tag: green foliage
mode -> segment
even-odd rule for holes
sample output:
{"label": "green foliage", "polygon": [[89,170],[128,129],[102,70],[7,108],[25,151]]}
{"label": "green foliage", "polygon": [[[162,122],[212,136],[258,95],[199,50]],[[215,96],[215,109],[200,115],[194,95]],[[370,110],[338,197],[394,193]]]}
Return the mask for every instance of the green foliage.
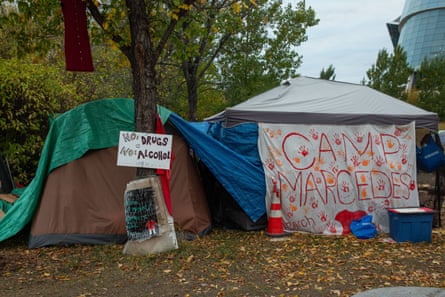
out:
{"label": "green foliage", "polygon": [[[159,104],[175,112],[184,118],[189,118],[189,106],[187,85],[183,76],[176,67],[167,67],[167,65],[163,65],[160,74],[161,78],[159,87],[160,89],[160,99]],[[216,75],[215,72],[216,71],[215,67],[211,67],[206,73],[206,79],[199,84],[197,91],[200,100],[197,102],[196,119],[199,120],[219,112],[228,106],[227,102],[222,91],[215,86],[214,83]]]}
{"label": "green foliage", "polygon": [[391,54],[385,49],[380,50],[375,64],[366,72],[367,80],[363,80],[363,83],[374,89],[378,90],[388,95],[401,99],[406,99],[406,95],[405,91],[409,75],[414,72],[409,66],[406,59],[406,54],[401,47],[396,47],[393,54]]}
{"label": "green foliage", "polygon": [[[296,70],[301,63],[301,58],[295,50],[300,43],[306,40],[306,28],[318,23],[312,9],[305,9],[304,2],[298,3],[294,9],[291,5],[284,6],[281,0],[267,1],[237,1],[231,2],[217,0],[209,2],[201,2],[190,11],[187,18],[182,19],[171,39],[167,53],[162,61],[161,85],[168,85],[161,94],[168,96],[168,102],[176,102],[174,110],[181,114],[185,109],[184,103],[188,103],[188,113],[186,117],[192,120],[200,118],[203,107],[208,110],[217,99],[217,107],[232,105],[278,85],[280,81],[296,75]],[[164,79],[165,73],[176,78],[172,82]],[[210,89],[213,94],[209,97],[205,97]],[[188,102],[184,102],[182,98],[187,98]],[[226,101],[223,96],[230,99]],[[167,89],[171,91],[169,96]]]}
{"label": "green foliage", "polygon": [[[3,137],[0,145],[0,149],[9,159],[15,177],[26,185],[34,176],[49,124],[49,116],[66,111],[81,103],[108,97],[132,97],[132,78],[128,61],[120,52],[108,46],[92,46],[96,72],[68,72],[64,70],[63,37],[63,25],[61,16],[60,3],[52,1],[16,1],[15,5],[2,2],[0,20],[0,37],[3,41],[0,47],[0,57],[11,60],[2,60],[0,96],[2,100],[0,106],[0,130]],[[21,60],[13,60],[14,56]]]}
{"label": "green foliage", "polygon": [[[409,102],[423,109],[437,113],[442,121],[445,119],[445,56],[438,56],[432,59],[425,59],[418,70],[415,71],[407,65],[406,58],[406,54],[400,47],[396,47],[393,54],[388,53],[385,49],[379,51],[376,63],[367,72],[368,81],[363,80],[363,83],[371,87],[389,95]],[[413,80],[411,89],[407,92],[407,84],[410,77]]]}
{"label": "green foliage", "polygon": [[65,72],[62,60],[55,64],[27,64],[27,59],[15,60],[1,60],[0,81],[0,126],[1,136],[5,135],[0,144],[0,150],[9,158],[15,176],[23,183],[28,183],[34,176],[42,147],[49,127],[49,117],[66,111],[82,103],[103,98],[117,97],[132,98],[131,77],[131,72],[120,52],[113,50],[108,47],[94,47],[93,56],[95,60],[95,72]]}
{"label": "green foliage", "polygon": [[[300,43],[307,40],[306,29],[319,23],[312,8],[306,9],[304,1],[298,2],[293,9],[291,4],[284,5],[281,0],[268,1],[264,0],[243,0],[233,1],[215,0],[213,1],[199,1],[190,6],[188,1],[154,1],[145,3],[144,18],[148,27],[149,49],[145,49],[146,54],[156,66],[156,75],[147,81],[154,81],[159,89],[161,104],[171,107],[179,107],[182,113],[184,100],[188,100],[188,118],[195,119],[203,114],[202,110],[209,109],[210,98],[219,98],[217,106],[233,104],[266,90],[276,85],[282,80],[296,75],[296,70],[302,62],[295,49]],[[35,57],[49,57],[51,62],[59,61],[63,54],[63,22],[60,3],[56,1],[46,0],[35,1],[25,0],[14,1],[13,9],[4,14],[1,23],[13,39],[10,55],[21,57],[30,53]],[[118,0],[100,2],[93,0],[87,0],[88,16],[96,22],[89,22],[89,32],[93,47],[111,42],[121,50],[131,63],[135,63],[133,55],[127,6]],[[65,83],[76,85],[76,92],[87,101],[99,97],[104,97],[111,92],[119,96],[129,94],[125,86],[131,86],[127,79],[134,79],[126,72],[120,72],[124,69],[108,67],[108,71],[100,76],[87,73],[77,73],[66,76]],[[112,79],[109,75],[116,72],[123,80]],[[221,92],[230,97],[231,102],[225,102]],[[210,91],[212,95],[208,98],[202,97]],[[174,81],[166,73],[174,73]],[[106,65],[111,65],[115,60],[108,60]],[[96,68],[98,63],[93,53]],[[207,102],[203,107],[199,101]],[[106,85],[111,81],[115,83]]]}
{"label": "green foliage", "polygon": [[123,56],[121,52],[106,46],[95,46],[92,50],[95,72],[68,72],[63,70],[64,66],[63,62],[58,63],[61,70],[60,75],[65,85],[70,85],[76,90],[76,96],[80,99],[79,103],[87,102],[103,98],[133,98],[132,87],[132,81],[131,70],[128,64],[128,60]]}
{"label": "green foliage", "polygon": [[16,29],[15,28],[14,24],[7,21],[7,16],[10,12],[15,10],[15,7],[11,3],[7,2],[0,2],[0,38],[2,41],[0,44],[0,58],[9,58],[16,55],[14,53],[15,46],[14,44],[15,40],[10,32]]}
{"label": "green foliage", "polygon": [[335,73],[335,69],[333,65],[332,64],[325,70],[324,68],[321,70],[319,78],[321,79],[330,80],[335,80],[336,76]]}
{"label": "green foliage", "polygon": [[290,3],[286,6],[279,0],[274,1],[258,1],[258,7],[253,8],[243,20],[241,30],[231,38],[221,55],[216,61],[221,74],[221,85],[231,105],[237,103],[271,88],[277,85],[283,80],[296,76],[296,70],[301,64],[302,57],[296,51],[297,46],[307,40],[306,31],[308,27],[315,26],[319,20],[315,18],[315,14],[312,8],[306,8],[304,1],[298,2],[294,9]]}
{"label": "green foliage", "polygon": [[[214,1],[197,3],[188,12],[188,16],[181,20],[170,39],[167,53],[161,62],[162,72],[165,73],[165,67],[169,68],[168,74],[174,73],[177,80],[173,81],[178,86],[172,86],[170,81],[161,79],[161,85],[170,85],[175,94],[181,96],[172,99],[181,103],[180,115],[182,114],[183,98],[187,100],[188,109],[185,117],[191,120],[197,120],[200,116],[200,101],[204,99],[203,94],[212,89],[212,96],[220,98],[221,94],[216,95],[217,91],[214,85],[218,81],[218,77],[214,62],[225,47],[229,39],[238,32],[244,29],[242,19],[253,10],[254,2],[244,1],[226,1],[216,0]],[[162,73],[160,78],[166,77]]]}
{"label": "green foliage", "polygon": [[0,19],[0,29],[4,30],[13,42],[9,43],[9,54],[15,57],[24,57],[31,53],[35,56],[46,57],[51,57],[61,51],[63,34],[62,10],[61,10],[60,1],[47,0],[29,1],[15,0],[17,1],[2,1],[2,7],[9,7],[1,12]]}
{"label": "green foliage", "polygon": [[417,105],[422,108],[437,113],[442,121],[445,119],[445,56],[438,56],[429,60],[424,60],[421,65],[419,72],[416,73],[415,86],[418,91],[418,100]]}
{"label": "green foliage", "polygon": [[60,82],[57,68],[51,67],[46,67],[36,64],[28,64],[24,61],[10,60],[0,60],[0,132],[2,136],[0,144],[0,150],[8,158],[15,178],[24,184],[28,183],[34,175],[40,156],[41,151],[49,126],[49,118],[54,115],[70,107],[70,98],[74,92]]}

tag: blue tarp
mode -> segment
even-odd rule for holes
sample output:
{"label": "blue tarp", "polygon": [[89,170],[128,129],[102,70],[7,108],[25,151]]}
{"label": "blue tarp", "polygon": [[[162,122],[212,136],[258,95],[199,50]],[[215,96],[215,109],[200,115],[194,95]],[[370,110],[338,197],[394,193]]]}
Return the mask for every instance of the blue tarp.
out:
{"label": "blue tarp", "polygon": [[[204,123],[191,123],[184,120],[173,112],[169,117],[169,121],[177,128],[200,159],[205,164],[215,177],[234,199],[249,217],[255,222],[266,213],[265,198],[265,184],[263,168],[260,161],[255,139],[255,145],[251,145],[257,130],[256,124],[239,125],[238,128],[231,128],[221,133],[229,133],[232,137],[224,137],[227,143],[236,143],[234,137],[238,137],[243,138],[242,135],[246,136],[243,141],[249,140],[251,144],[248,150],[238,152],[225,145],[205,132],[207,126],[210,131],[213,127]],[[244,133],[236,135],[235,129],[238,129]],[[240,150],[243,146],[239,145],[235,146]]]}

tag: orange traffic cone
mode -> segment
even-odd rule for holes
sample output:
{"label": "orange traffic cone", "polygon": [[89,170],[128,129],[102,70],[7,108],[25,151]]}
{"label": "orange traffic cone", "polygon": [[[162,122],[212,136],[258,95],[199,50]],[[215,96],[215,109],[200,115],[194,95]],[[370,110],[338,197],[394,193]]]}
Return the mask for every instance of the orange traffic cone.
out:
{"label": "orange traffic cone", "polygon": [[274,193],[271,204],[270,213],[268,221],[268,225],[266,233],[267,236],[276,237],[280,237],[288,235],[284,230],[282,218],[281,201],[279,196],[279,192],[275,190],[275,186],[274,188]]}

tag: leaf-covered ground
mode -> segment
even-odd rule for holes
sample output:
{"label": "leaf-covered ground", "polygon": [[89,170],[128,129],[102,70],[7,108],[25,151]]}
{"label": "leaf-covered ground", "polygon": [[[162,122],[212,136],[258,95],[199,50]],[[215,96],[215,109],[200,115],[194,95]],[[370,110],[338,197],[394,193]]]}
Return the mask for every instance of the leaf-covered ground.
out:
{"label": "leaf-covered ground", "polygon": [[349,296],[368,289],[391,286],[425,286],[445,288],[445,229],[433,229],[433,243],[388,243],[383,235],[371,240],[358,240],[353,235],[337,237],[297,233],[280,240],[265,236],[263,232],[249,232],[222,230],[217,229],[202,239],[194,241],[179,241],[179,249],[155,255],[131,256],[122,254],[123,245],[52,247],[28,250],[25,235],[17,236],[0,244],[0,296],[126,296],[324,296]]}

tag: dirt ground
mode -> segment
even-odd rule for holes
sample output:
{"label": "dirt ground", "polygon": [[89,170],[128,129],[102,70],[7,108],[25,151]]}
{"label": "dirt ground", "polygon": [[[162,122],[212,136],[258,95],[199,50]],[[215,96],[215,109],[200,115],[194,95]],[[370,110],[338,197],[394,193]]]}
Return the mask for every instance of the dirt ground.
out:
{"label": "dirt ground", "polygon": [[35,249],[27,249],[27,234],[21,234],[0,244],[0,296],[62,296],[66,297],[95,296],[263,296],[351,296],[356,293],[374,288],[393,286],[424,286],[445,288],[445,230],[435,228],[432,232],[432,243],[391,243],[385,235],[369,240],[360,240],[351,235],[337,237],[298,233],[282,238],[269,238],[262,231],[250,232],[216,229],[202,239],[191,241],[180,241],[178,249],[154,255],[138,256],[123,255],[123,245],[51,247]]}

